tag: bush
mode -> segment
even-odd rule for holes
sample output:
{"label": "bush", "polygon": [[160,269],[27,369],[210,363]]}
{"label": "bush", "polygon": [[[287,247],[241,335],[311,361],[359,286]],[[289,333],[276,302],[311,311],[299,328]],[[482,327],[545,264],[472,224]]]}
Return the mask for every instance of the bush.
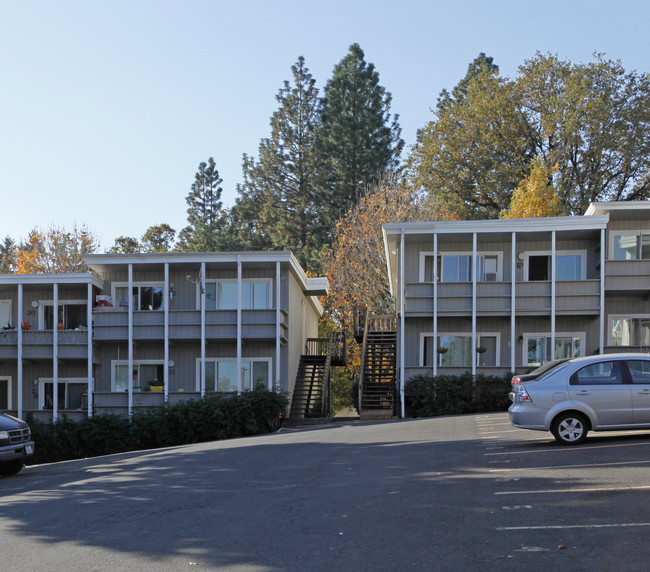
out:
{"label": "bush", "polygon": [[481,375],[472,376],[469,372],[458,376],[450,375],[435,376],[417,375],[410,379],[405,386],[405,404],[410,416],[419,417],[497,411],[505,411],[509,405],[509,397],[511,373],[502,377]]}
{"label": "bush", "polygon": [[278,429],[288,404],[286,396],[279,392],[258,389],[237,395],[219,395],[172,405],[164,405],[148,412],[134,414],[130,419],[110,414],[96,415],[77,423],[65,417],[52,424],[39,422],[28,416],[27,420],[30,425],[35,446],[35,454],[29,463],[35,464],[82,458],[129,451],[186,444],[267,433]]}

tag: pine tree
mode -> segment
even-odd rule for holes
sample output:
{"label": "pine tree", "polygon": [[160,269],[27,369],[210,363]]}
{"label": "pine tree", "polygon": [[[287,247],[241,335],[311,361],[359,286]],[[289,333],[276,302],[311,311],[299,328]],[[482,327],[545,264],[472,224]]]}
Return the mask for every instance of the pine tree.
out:
{"label": "pine tree", "polygon": [[188,219],[188,226],[181,231],[179,238],[181,250],[204,252],[211,252],[219,249],[219,234],[224,222],[223,218],[221,196],[223,190],[220,186],[222,182],[214,160],[211,156],[207,162],[200,163],[189,193],[186,198]]}
{"label": "pine tree", "polygon": [[325,88],[316,140],[316,152],[318,157],[319,187],[318,199],[321,221],[331,238],[336,220],[357,202],[366,187],[379,180],[383,174],[398,167],[400,154],[404,144],[398,122],[398,115],[390,115],[391,95],[379,83],[379,76],[373,64],[365,61],[364,53],[357,43],[349,47],[349,52],[334,69],[332,78],[328,82]]}
{"label": "pine tree", "polygon": [[273,249],[292,250],[306,267],[313,266],[313,249],[320,243],[319,231],[316,227],[314,155],[313,145],[315,128],[318,120],[318,90],[301,55],[292,67],[293,84],[286,80],[276,96],[279,107],[273,114],[270,122],[271,136],[260,141],[258,159],[244,155],[243,162],[243,172],[244,182],[238,186],[239,197],[231,213],[231,223],[236,229],[241,247],[248,249]]}

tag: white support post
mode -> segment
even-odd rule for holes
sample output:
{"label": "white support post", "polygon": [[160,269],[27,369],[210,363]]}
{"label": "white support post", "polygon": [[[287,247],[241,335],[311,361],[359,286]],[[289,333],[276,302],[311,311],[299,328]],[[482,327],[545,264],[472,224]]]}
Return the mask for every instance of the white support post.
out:
{"label": "white support post", "polygon": [[515,374],[516,362],[516,349],[517,345],[516,328],[516,266],[517,262],[516,253],[516,232],[512,232],[511,243],[511,303],[510,346],[510,353],[511,371]]}
{"label": "white support post", "polygon": [[438,233],[434,233],[433,238],[433,273],[432,271],[433,279],[433,345],[433,377],[437,376],[438,359],[439,359],[437,338],[438,334],[437,314],[438,298],[438,266],[437,262],[438,258]]}
{"label": "white support post", "polygon": [[240,255],[237,255],[237,372],[238,370],[237,379],[237,388],[239,394],[242,390],[242,301],[242,264]]}
{"label": "white support post", "polygon": [[59,294],[58,289],[58,285],[56,282],[53,286],[53,407],[52,412],[53,422],[58,421],[58,411],[59,407],[58,394],[58,324],[58,308],[59,302],[58,298]]}
{"label": "white support post", "polygon": [[400,278],[399,292],[400,300],[400,391],[401,413],[401,418],[405,418],[405,405],[404,401],[405,395],[405,358],[404,354],[405,348],[405,281],[404,273],[405,267],[404,261],[405,257],[405,235],[402,228],[400,242],[400,268],[399,272]]}
{"label": "white support post", "polygon": [[606,247],[606,236],[605,229],[602,227],[600,238],[601,243],[600,256],[600,292],[599,343],[599,352],[601,356],[604,352],[605,342],[605,329],[607,326],[605,314],[605,297],[606,259],[605,253]]}
{"label": "white support post", "polygon": [[164,401],[168,403],[169,395],[169,306],[171,301],[170,298],[169,273],[169,263],[164,263],[164,292],[163,296],[164,326],[164,364],[163,371],[164,393]]}
{"label": "white support post", "polygon": [[87,364],[87,375],[88,379],[87,394],[87,414],[89,418],[92,417],[93,409],[94,382],[93,371],[93,308],[92,301],[93,288],[92,283],[88,283],[87,288]]}
{"label": "white support post", "polygon": [[206,388],[206,291],[205,287],[206,271],[206,264],[201,262],[200,277],[200,291],[201,323],[201,335],[200,350],[201,354],[200,365],[200,389],[202,398],[205,394]]}
{"label": "white support post", "polygon": [[276,337],[275,366],[275,383],[277,386],[281,386],[281,382],[280,378],[281,374],[280,364],[281,348],[281,312],[280,308],[281,304],[281,266],[279,260],[276,264],[276,286],[275,297],[276,319]]}
{"label": "white support post", "polygon": [[477,342],[477,274],[478,270],[477,251],[477,234],[475,231],[472,235],[472,353],[472,376],[476,376],[477,370],[477,354],[476,350],[478,345]]}
{"label": "white support post", "polygon": [[555,353],[556,321],[556,231],[553,229],[552,234],[551,268],[551,360],[556,359]]}
{"label": "white support post", "polygon": [[24,383],[23,376],[23,332],[22,328],[23,318],[23,305],[24,301],[23,284],[18,284],[18,298],[17,321],[16,327],[17,329],[17,379],[18,386],[17,407],[17,414],[19,418],[23,418],[23,387]]}
{"label": "white support post", "polygon": [[128,263],[128,290],[127,294],[128,306],[128,416],[131,417],[133,412],[133,380],[134,362],[133,329],[133,304],[134,300],[133,293],[133,265]]}

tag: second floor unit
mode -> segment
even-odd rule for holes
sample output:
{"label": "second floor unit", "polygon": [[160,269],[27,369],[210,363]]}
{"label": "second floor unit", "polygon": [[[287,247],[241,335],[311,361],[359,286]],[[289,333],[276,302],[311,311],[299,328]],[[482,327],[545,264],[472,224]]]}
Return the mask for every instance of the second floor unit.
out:
{"label": "second floor unit", "polygon": [[612,351],[650,349],[650,202],[593,203],[584,216],[523,219],[397,223],[384,225],[384,238],[391,290],[395,297],[406,366],[424,370],[489,372],[499,368],[503,371],[530,368],[557,357]]}

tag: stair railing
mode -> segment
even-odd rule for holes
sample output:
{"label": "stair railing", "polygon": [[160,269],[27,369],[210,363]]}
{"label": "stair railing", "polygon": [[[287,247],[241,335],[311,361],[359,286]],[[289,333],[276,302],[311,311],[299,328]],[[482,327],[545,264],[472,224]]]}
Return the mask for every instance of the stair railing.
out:
{"label": "stair railing", "polygon": [[358,395],[359,412],[361,412],[362,406],[362,400],[364,377],[364,373],[366,357],[367,342],[368,338],[369,322],[369,316],[367,310],[364,315],[363,332],[363,337],[361,353],[359,378]]}

